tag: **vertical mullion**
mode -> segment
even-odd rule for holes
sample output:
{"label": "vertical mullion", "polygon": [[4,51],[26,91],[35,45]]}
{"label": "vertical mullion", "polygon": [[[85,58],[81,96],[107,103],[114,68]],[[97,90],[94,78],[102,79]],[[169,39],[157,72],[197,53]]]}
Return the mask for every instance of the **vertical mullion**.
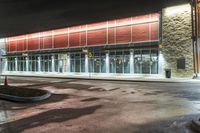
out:
{"label": "vertical mullion", "polygon": [[107,41],[106,39],[106,43],[108,46],[108,38],[109,40],[108,36],[109,32],[108,27],[108,22],[107,20],[106,28],[107,34],[106,32],[106,37]]}
{"label": "vertical mullion", "polygon": [[68,49],[70,46],[70,36],[69,27],[67,31],[68,37]]}
{"label": "vertical mullion", "polygon": [[88,25],[86,23],[86,46],[88,46]]}
{"label": "vertical mullion", "polygon": [[55,46],[54,45],[54,31],[52,31],[52,50]]}

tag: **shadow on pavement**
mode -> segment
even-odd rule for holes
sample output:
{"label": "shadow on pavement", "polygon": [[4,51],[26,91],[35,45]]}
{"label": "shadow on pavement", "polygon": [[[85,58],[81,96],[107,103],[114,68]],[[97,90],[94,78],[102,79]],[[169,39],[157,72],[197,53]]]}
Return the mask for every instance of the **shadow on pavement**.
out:
{"label": "shadow on pavement", "polygon": [[[69,81],[54,82],[52,83],[50,82],[46,83],[48,82],[42,83],[36,83],[32,85],[28,85],[22,86],[21,87],[29,88],[33,88],[37,89],[38,87],[38,89],[42,87],[50,87],[50,86],[55,88],[58,89],[72,89],[79,90],[94,91],[103,91],[103,89],[101,88],[92,88],[93,87],[95,86],[89,85],[79,84],[78,81],[79,80],[71,80]],[[69,83],[71,82],[75,82],[77,81],[77,83]],[[88,89],[91,88],[93,89]]]}
{"label": "shadow on pavement", "polygon": [[64,94],[52,94],[51,97],[43,101],[32,103],[19,103],[4,101],[8,103],[7,104],[5,107],[6,110],[9,111],[15,111],[25,109],[27,108],[36,106],[44,104],[54,103],[59,102],[63,100],[67,99],[72,95]]}
{"label": "shadow on pavement", "polygon": [[0,125],[3,129],[2,132],[11,133],[20,133],[25,130],[40,126],[42,126],[49,123],[58,123],[67,121],[72,119],[76,119],[85,115],[89,115],[92,114],[98,109],[102,107],[102,105],[97,105],[88,107],[80,108],[71,108],[55,109],[38,114],[30,117],[21,119],[3,124]]}

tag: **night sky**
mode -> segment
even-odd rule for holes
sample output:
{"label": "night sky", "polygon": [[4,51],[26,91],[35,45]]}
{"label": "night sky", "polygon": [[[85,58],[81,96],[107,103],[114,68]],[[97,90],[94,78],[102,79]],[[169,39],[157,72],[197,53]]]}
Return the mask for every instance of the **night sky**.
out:
{"label": "night sky", "polygon": [[108,20],[118,18],[140,15],[147,13],[160,11],[162,7],[168,6],[169,5],[182,3],[188,1],[186,0],[126,0],[83,0],[79,1],[75,0],[53,0],[55,1],[47,0],[0,0],[0,37],[3,37],[17,35],[28,33],[38,32],[48,30],[76,25]]}

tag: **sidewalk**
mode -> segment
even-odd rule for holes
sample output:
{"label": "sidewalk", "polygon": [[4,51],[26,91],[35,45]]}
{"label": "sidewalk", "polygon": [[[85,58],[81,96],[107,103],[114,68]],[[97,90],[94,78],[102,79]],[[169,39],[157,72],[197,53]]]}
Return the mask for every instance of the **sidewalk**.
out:
{"label": "sidewalk", "polygon": [[124,81],[141,82],[155,82],[172,83],[186,83],[184,82],[193,83],[200,83],[200,79],[192,79],[192,77],[190,78],[166,78],[162,75],[133,75],[135,76],[129,75],[123,75],[117,74],[113,75],[101,74],[77,74],[63,73],[65,74],[57,73],[53,73],[49,74],[47,73],[43,74],[39,73],[22,73],[24,74],[16,73],[4,73],[3,76],[21,77],[32,77],[49,78],[54,78],[71,79],[77,79],[94,80],[99,80],[116,81]]}

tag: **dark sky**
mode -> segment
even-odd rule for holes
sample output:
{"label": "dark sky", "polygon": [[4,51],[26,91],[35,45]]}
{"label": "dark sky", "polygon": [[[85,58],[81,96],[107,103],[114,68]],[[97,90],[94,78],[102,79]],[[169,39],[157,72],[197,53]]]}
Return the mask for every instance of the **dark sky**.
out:
{"label": "dark sky", "polygon": [[53,0],[55,1],[49,0],[0,0],[0,37],[4,37],[9,36],[18,35],[26,33],[38,32],[40,31],[53,29],[76,25],[89,23],[101,21],[118,18],[124,17],[128,17],[137,15],[141,15],[147,13],[159,11],[161,10],[161,8],[172,4],[176,4],[188,1],[186,0],[79,0],[81,1],[73,0]]}

